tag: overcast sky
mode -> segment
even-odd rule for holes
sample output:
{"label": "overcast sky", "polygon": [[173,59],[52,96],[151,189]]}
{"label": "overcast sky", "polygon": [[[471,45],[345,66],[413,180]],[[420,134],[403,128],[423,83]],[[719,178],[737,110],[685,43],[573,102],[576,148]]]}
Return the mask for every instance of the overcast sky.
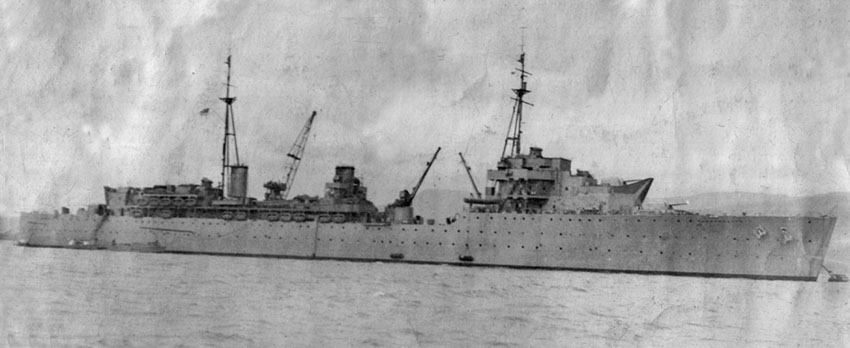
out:
{"label": "overcast sky", "polygon": [[224,107],[217,98],[223,95],[228,51],[233,57],[234,106],[241,159],[251,167],[249,191],[262,197],[262,182],[284,177],[285,155],[312,109],[319,112],[293,192],[321,193],[336,164],[355,165],[376,204],[386,204],[402,189],[414,185],[429,157],[439,145],[444,148],[424,187],[465,190],[471,189],[456,153],[464,151],[480,187],[484,185],[485,170],[496,166],[511,112],[510,89],[518,86],[513,74],[524,29],[531,107],[526,110],[523,144],[543,147],[545,155],[572,158],[575,168],[588,169],[598,177],[656,178],[651,198],[718,191],[743,191],[800,195],[848,190],[850,84],[848,1],[767,1],[577,1],[562,3],[404,1],[275,1],[159,1],[4,1],[0,7],[0,77],[3,83],[0,135],[0,213],[103,201],[102,186],[198,183],[205,176],[218,182]]}

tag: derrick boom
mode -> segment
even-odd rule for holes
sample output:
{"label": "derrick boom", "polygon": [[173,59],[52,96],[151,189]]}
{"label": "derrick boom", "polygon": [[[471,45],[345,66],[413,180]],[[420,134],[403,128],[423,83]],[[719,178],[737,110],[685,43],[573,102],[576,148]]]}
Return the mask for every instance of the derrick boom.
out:
{"label": "derrick boom", "polygon": [[317,112],[313,111],[286,156],[290,159],[287,167],[286,181],[282,182],[269,181],[264,186],[268,191],[266,194],[266,199],[273,200],[285,200],[290,192],[302,158],[304,153],[309,134],[315,117]]}

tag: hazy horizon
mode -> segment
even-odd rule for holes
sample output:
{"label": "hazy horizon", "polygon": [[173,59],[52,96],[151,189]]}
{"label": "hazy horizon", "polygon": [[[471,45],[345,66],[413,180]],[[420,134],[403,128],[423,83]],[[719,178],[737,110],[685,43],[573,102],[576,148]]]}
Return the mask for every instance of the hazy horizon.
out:
{"label": "hazy horizon", "polygon": [[219,181],[222,129],[225,59],[232,54],[236,123],[241,158],[251,167],[249,194],[262,197],[262,182],[283,177],[286,153],[312,110],[319,111],[292,194],[320,195],[336,164],[355,165],[373,201],[382,205],[414,185],[436,147],[444,147],[423,187],[468,190],[469,182],[456,154],[463,151],[479,185],[483,187],[486,169],[493,168],[501,151],[511,110],[510,89],[518,87],[514,71],[524,32],[531,107],[526,110],[523,146],[541,146],[546,156],[573,158],[573,168],[590,170],[596,177],[656,178],[650,197],[676,197],[702,193],[743,191],[798,196],[847,191],[850,186],[850,98],[850,25],[847,20],[850,3],[765,1],[759,2],[708,1],[696,3],[628,1],[541,4],[509,2],[465,3],[325,2],[271,3],[209,0],[160,3],[136,2],[26,2],[1,4],[0,62],[5,68],[0,76],[6,92],[0,130],[0,193],[0,212],[8,213],[61,206],[75,207],[102,201],[102,186],[147,186],[166,183],[198,183],[203,176]]}

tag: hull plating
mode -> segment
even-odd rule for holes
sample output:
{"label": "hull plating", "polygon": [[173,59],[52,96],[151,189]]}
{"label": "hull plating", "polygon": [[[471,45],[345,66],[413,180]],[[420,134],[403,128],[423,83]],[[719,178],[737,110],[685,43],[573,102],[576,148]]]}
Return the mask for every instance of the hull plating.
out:
{"label": "hull plating", "polygon": [[75,241],[92,241],[103,249],[256,256],[496,266],[528,268],[647,273],[770,279],[816,280],[835,224],[835,218],[781,217],[717,217],[678,215],[572,215],[472,213],[449,225],[373,225],[357,223],[230,221],[215,219],[184,219],[138,218],[125,216],[23,215],[21,225],[30,246],[67,247]]}

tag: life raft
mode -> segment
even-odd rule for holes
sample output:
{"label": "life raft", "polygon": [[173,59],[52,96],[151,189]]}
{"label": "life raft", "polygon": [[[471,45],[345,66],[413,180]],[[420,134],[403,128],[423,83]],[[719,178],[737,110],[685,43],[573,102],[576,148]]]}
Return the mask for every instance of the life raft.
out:
{"label": "life raft", "polygon": [[227,220],[232,220],[234,216],[232,212],[228,211],[225,211],[222,215],[222,219]]}

